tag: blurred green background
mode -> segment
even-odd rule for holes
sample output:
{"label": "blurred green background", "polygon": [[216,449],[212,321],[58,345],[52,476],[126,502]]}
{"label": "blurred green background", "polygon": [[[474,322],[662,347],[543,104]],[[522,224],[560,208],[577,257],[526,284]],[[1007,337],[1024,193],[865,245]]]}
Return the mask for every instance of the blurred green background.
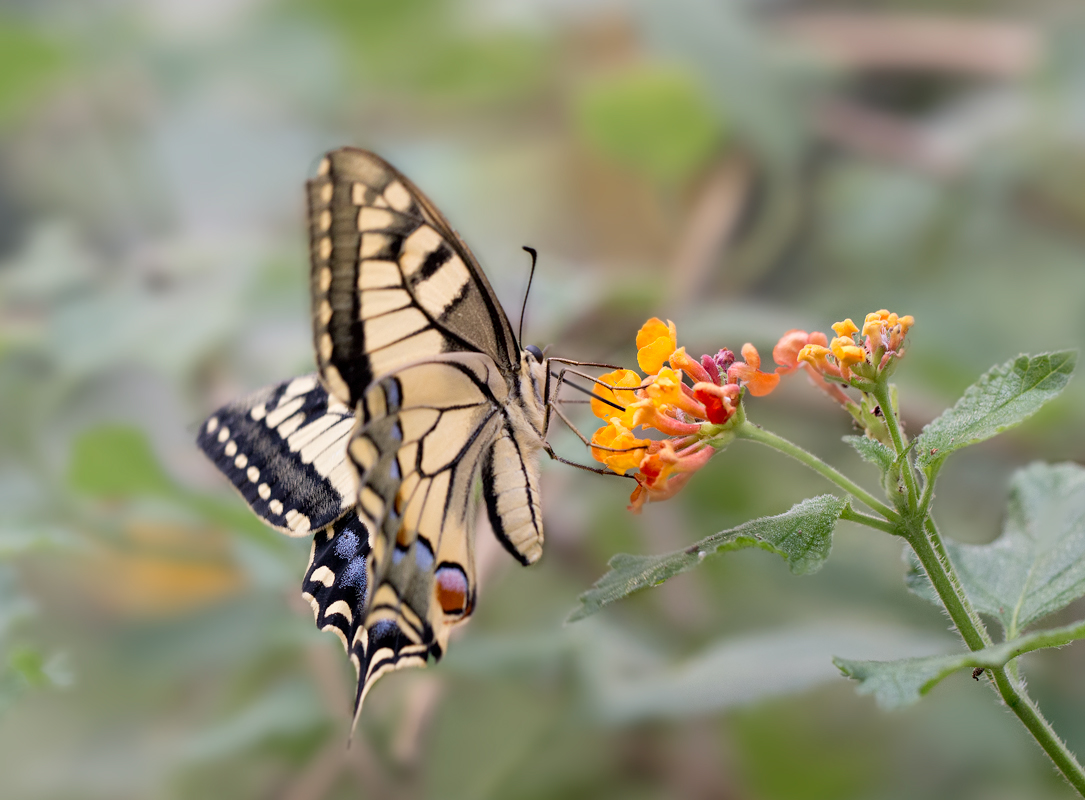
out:
{"label": "blurred green background", "polygon": [[[897,374],[907,427],[915,433],[985,369],[1017,354],[1085,344],[1085,25],[1071,0],[885,0],[875,3],[571,0],[5,0],[0,6],[0,790],[2,798],[781,798],[1066,798],[1072,795],[988,688],[958,674],[909,711],[888,715],[855,694],[828,659],[915,656],[958,646],[941,614],[903,590],[900,542],[842,523],[828,567],[814,577],[792,578],[781,560],[760,550],[731,554],[572,627],[561,621],[615,552],[662,553],[830,488],[779,455],[742,442],[712,462],[676,500],[627,515],[628,484],[545,464],[546,557],[525,571],[482,536],[480,608],[439,667],[387,676],[371,694],[351,748],[346,747],[354,675],[335,637],[317,631],[298,592],[309,546],[263,528],[194,447],[195,425],[223,401],[312,368],[302,184],[325,149],[349,143],[378,151],[423,187],[467,239],[514,319],[528,277],[524,243],[541,252],[524,337],[562,355],[634,363],[634,333],[648,315],[670,317],[694,354],[753,341],[765,353],[787,328],[819,329],[882,307],[916,316],[910,353]],[[946,533],[976,543],[998,535],[1008,475],[1031,459],[1081,460],[1085,446],[1085,381],[1021,430],[957,456],[944,471],[935,509]],[[846,417],[799,379],[750,407],[751,416],[877,485],[839,438],[850,432]],[[1085,645],[1033,655],[1024,663],[1034,695],[1076,752],[1085,753]],[[553,438],[564,455],[584,460],[583,448],[564,431]]]}

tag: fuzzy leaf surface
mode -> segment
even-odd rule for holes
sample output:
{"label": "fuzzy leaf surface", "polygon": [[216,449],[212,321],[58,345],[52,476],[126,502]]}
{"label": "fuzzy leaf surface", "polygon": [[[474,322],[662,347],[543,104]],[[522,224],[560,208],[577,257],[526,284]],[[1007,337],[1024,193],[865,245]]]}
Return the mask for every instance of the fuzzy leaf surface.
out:
{"label": "fuzzy leaf surface", "polygon": [[958,449],[983,441],[1019,424],[1060,393],[1069,381],[1076,363],[1076,351],[1064,351],[1031,356],[1023,355],[991,369],[966,391],[955,405],[925,427],[916,443],[917,465],[930,476],[937,472],[945,458]]}
{"label": "fuzzy leaf surface", "polygon": [[[1085,468],[1073,463],[1049,464],[1037,462],[1017,472],[1011,483],[1011,493],[1002,536],[987,545],[968,545],[946,540],[945,544],[966,592],[979,611],[996,616],[1011,639],[1032,622],[1064,607],[1085,594]],[[924,572],[913,557],[906,581],[912,591],[936,604],[940,603]]]}
{"label": "fuzzy leaf surface", "polygon": [[783,514],[752,520],[734,528],[714,534],[682,550],[655,556],[643,556],[619,553],[609,561],[610,571],[600,578],[592,588],[580,596],[580,605],[569,615],[569,621],[575,621],[596,613],[605,606],[642,589],[659,584],[676,575],[690,570],[707,556],[727,551],[755,547],[777,553],[787,561],[792,573],[805,574],[818,570],[829,555],[833,529],[847,502],[832,495],[822,495],[802,501]]}
{"label": "fuzzy leaf surface", "polygon": [[1078,622],[1064,627],[1036,632],[974,652],[950,655],[938,655],[889,661],[863,661],[834,658],[834,662],[845,675],[860,682],[857,691],[861,694],[873,694],[881,707],[888,709],[899,708],[916,702],[940,681],[954,672],[967,668],[996,668],[1025,653],[1044,648],[1064,646],[1074,640],[1085,638],[1085,622]]}
{"label": "fuzzy leaf surface", "polygon": [[844,441],[854,448],[864,460],[878,467],[884,474],[893,468],[896,457],[892,449],[881,442],[866,436],[851,435],[842,437]]}

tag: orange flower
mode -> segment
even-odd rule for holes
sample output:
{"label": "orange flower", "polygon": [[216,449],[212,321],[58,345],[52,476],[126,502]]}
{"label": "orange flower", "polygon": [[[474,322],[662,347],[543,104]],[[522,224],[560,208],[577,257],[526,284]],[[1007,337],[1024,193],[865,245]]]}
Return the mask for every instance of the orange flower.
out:
{"label": "orange flower", "polygon": [[645,389],[645,394],[660,410],[665,410],[667,406],[671,406],[695,417],[705,418],[705,409],[692,396],[692,391],[683,383],[684,373],[663,366],[653,380]]}
{"label": "orange flower", "polygon": [[715,382],[715,380],[701,363],[688,356],[684,347],[681,347],[674,351],[669,360],[670,366],[676,370],[680,370],[690,377],[695,383],[702,382]]}
{"label": "orange flower", "polygon": [[[672,497],[708,460],[734,438],[733,428],[745,418],[740,412],[744,386],[751,396],[762,396],[774,390],[780,379],[779,373],[796,369],[800,347],[797,336],[789,352],[776,360],[782,365],[775,373],[762,372],[760,355],[752,343],[742,347],[743,362],[737,362],[729,348],[696,360],[678,346],[675,323],[652,317],[637,334],[638,363],[648,377],[643,379],[633,370],[619,369],[599,377],[591,404],[593,412],[608,424],[596,431],[591,440],[592,457],[615,472],[624,473],[635,467],[638,485],[631,498],[631,508],[637,512],[646,501]],[[660,440],[640,439],[633,433],[636,429],[657,431],[669,438]],[[827,341],[822,335],[802,333],[802,343]]]}
{"label": "orange flower", "polygon": [[724,424],[735,414],[739,402],[740,390],[736,384],[729,384],[721,386],[711,382],[699,382],[693,385],[694,398],[701,403],[705,410],[708,421],[714,424]]}
{"label": "orange flower", "polygon": [[677,348],[677,336],[675,324],[669,320],[666,324],[657,318],[651,318],[642,326],[637,335],[636,340],[638,364],[645,373],[651,375],[656,374],[667,362]]}
{"label": "orange flower", "polygon": [[636,438],[630,429],[623,425],[618,417],[613,417],[606,426],[598,429],[592,437],[592,457],[617,473],[624,474],[627,470],[637,468],[647,453],[647,448],[653,443],[649,440]]}
{"label": "orange flower", "polygon": [[902,345],[909,328],[915,323],[911,316],[901,317],[884,309],[867,315],[861,332],[850,318],[836,323],[832,327],[837,336],[830,342],[823,334],[796,330],[788,331],[779,341],[773,351],[775,360],[784,367],[776,372],[792,371],[797,367],[803,367],[816,385],[854,413],[860,407],[846,395],[841,388],[825,379],[842,381],[864,392],[872,391],[872,383],[891,362],[903,354]]}
{"label": "orange flower", "polygon": [[629,509],[634,513],[639,513],[645,502],[651,500],[657,502],[671,498],[680,490],[695,472],[702,468],[715,453],[714,448],[702,442],[694,444],[679,451],[670,439],[661,443],[659,448],[645,456],[640,465],[639,472],[636,476],[638,485],[631,495]]}
{"label": "orange flower", "polygon": [[[607,420],[618,415],[625,426],[632,426],[633,411],[631,407],[637,400],[635,390],[641,386],[641,377],[634,371],[623,368],[597,377],[593,392],[594,396],[590,402],[592,412],[601,419]],[[624,411],[603,401],[609,401],[625,409]]]}
{"label": "orange flower", "polygon": [[798,329],[793,329],[784,334],[773,349],[773,359],[779,366],[776,371],[780,374],[787,374],[799,368],[802,364],[799,355],[807,345],[819,345],[826,348],[828,344],[827,336],[820,332],[809,333]]}
{"label": "orange flower", "polygon": [[760,370],[761,360],[757,349],[750,343],[745,343],[742,348],[741,352],[745,362],[736,362],[726,371],[730,382],[743,382],[752,396],[759,397],[764,396],[772,392],[778,384],[780,379],[779,373],[765,373]]}
{"label": "orange flower", "polygon": [[866,363],[866,353],[864,349],[856,345],[851,336],[839,336],[830,341],[830,349],[840,369],[842,375],[847,379],[850,375],[850,367],[860,363]]}

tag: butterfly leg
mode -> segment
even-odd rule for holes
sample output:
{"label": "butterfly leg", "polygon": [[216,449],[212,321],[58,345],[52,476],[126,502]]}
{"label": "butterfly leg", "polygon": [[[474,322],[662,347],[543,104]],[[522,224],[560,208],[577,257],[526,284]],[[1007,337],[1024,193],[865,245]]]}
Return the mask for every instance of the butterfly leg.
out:
{"label": "butterfly leg", "polygon": [[[549,397],[549,385],[545,391],[548,399],[544,432],[548,430],[550,410],[568,426],[571,431],[586,445],[590,447],[591,443],[556,405],[557,400],[556,395],[562,385],[565,368],[559,373],[548,373],[547,380],[548,385],[552,375],[557,378],[558,382],[554,391],[555,397]],[[634,476],[619,474],[608,470],[574,462],[557,455],[550,444],[544,440],[544,448],[551,459],[583,470],[605,475],[629,478]]]}
{"label": "butterfly leg", "polygon": [[610,476],[635,480],[634,476],[616,473],[602,468],[598,468],[572,461],[557,455],[553,450],[549,443],[544,443],[544,449],[552,460],[583,470],[606,476]]}

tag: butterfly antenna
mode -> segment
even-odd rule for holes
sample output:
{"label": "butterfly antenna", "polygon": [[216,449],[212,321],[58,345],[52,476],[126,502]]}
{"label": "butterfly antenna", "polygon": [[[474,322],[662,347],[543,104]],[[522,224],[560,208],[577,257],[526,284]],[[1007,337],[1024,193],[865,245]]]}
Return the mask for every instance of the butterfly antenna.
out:
{"label": "butterfly antenna", "polygon": [[533,248],[525,245],[522,249],[530,254],[532,260],[528,283],[525,293],[521,311],[518,334],[518,340],[521,344],[523,340],[522,332],[527,301],[529,294],[537,260],[537,251]]}

